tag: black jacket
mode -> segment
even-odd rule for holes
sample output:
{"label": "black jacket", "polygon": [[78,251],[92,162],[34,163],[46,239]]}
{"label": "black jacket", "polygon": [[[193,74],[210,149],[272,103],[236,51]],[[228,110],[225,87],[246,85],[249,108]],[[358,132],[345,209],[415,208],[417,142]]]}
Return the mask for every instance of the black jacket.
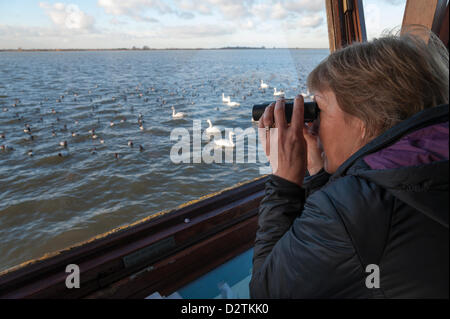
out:
{"label": "black jacket", "polygon": [[[257,232],[254,250],[252,278],[250,284],[250,297],[255,298],[449,298],[449,240],[448,217],[449,200],[448,175],[448,104],[425,110],[402,122],[371,141],[352,156],[331,176],[324,171],[306,178],[302,187],[272,175],[266,185],[266,192],[260,206]],[[369,275],[374,274],[372,269],[365,269],[369,265],[378,265],[380,288],[368,288],[366,281]]]}

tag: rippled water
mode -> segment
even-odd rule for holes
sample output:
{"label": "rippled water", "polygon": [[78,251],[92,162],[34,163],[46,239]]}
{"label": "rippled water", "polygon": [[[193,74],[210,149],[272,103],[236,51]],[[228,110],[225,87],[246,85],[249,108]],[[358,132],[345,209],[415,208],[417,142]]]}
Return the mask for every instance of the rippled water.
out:
{"label": "rippled water", "polygon": [[[251,106],[255,103],[273,100],[273,89],[259,91],[260,80],[285,91],[288,98],[306,90],[305,81],[308,73],[328,54],[327,50],[187,50],[180,51],[39,52],[0,53],[0,135],[0,145],[6,145],[7,150],[0,150],[0,270],[89,238],[124,224],[130,223],[164,209],[170,209],[182,203],[259,176],[261,163],[174,164],[170,159],[170,150],[176,142],[169,139],[172,129],[183,127],[192,132],[193,120],[202,120],[202,127],[206,129],[208,117],[219,128],[251,128]],[[170,108],[173,104],[177,111],[187,112],[187,117],[181,120],[172,120]],[[238,108],[222,104],[222,92],[241,104]],[[138,117],[142,113],[144,131],[139,130]],[[93,127],[98,138],[93,140],[89,132]],[[25,124],[29,124],[32,132],[24,133]],[[66,149],[58,144],[65,140],[69,143]],[[133,141],[134,147],[127,146],[129,140]],[[72,131],[79,135],[72,138]],[[31,149],[34,156],[27,155]]]}

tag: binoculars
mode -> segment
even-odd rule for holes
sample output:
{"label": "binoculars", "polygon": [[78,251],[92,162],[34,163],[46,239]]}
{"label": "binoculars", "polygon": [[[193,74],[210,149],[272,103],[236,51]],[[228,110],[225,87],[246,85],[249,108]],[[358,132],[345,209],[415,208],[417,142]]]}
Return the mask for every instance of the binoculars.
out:
{"label": "binoculars", "polygon": [[[316,102],[304,102],[304,122],[313,122],[318,117],[320,110],[318,107]],[[265,110],[272,102],[265,103],[253,105],[252,116],[254,121],[259,121]],[[291,123],[293,109],[294,99],[285,99],[285,112],[287,123]]]}

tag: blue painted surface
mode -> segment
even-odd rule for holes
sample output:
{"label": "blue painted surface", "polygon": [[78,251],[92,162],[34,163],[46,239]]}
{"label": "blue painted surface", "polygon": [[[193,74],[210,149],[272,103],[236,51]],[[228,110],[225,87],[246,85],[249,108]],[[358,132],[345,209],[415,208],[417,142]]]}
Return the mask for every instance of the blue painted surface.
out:
{"label": "blue painted surface", "polygon": [[189,284],[178,290],[178,292],[184,299],[211,299],[220,294],[219,285],[221,282],[225,282],[230,286],[234,285],[245,278],[251,273],[253,252],[253,247],[251,249],[239,255]]}

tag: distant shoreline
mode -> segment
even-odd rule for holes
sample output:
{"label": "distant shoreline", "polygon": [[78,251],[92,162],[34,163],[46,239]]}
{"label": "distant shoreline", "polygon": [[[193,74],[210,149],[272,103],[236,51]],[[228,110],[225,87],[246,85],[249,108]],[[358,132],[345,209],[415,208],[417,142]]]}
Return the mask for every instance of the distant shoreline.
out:
{"label": "distant shoreline", "polygon": [[0,52],[63,52],[86,51],[152,51],[183,50],[275,50],[283,49],[296,50],[324,50],[329,48],[275,48],[253,47],[224,47],[222,48],[165,48],[161,49],[153,48],[148,48],[144,49],[138,48],[122,48],[100,49],[78,49],[74,48],[68,49],[0,49]]}

